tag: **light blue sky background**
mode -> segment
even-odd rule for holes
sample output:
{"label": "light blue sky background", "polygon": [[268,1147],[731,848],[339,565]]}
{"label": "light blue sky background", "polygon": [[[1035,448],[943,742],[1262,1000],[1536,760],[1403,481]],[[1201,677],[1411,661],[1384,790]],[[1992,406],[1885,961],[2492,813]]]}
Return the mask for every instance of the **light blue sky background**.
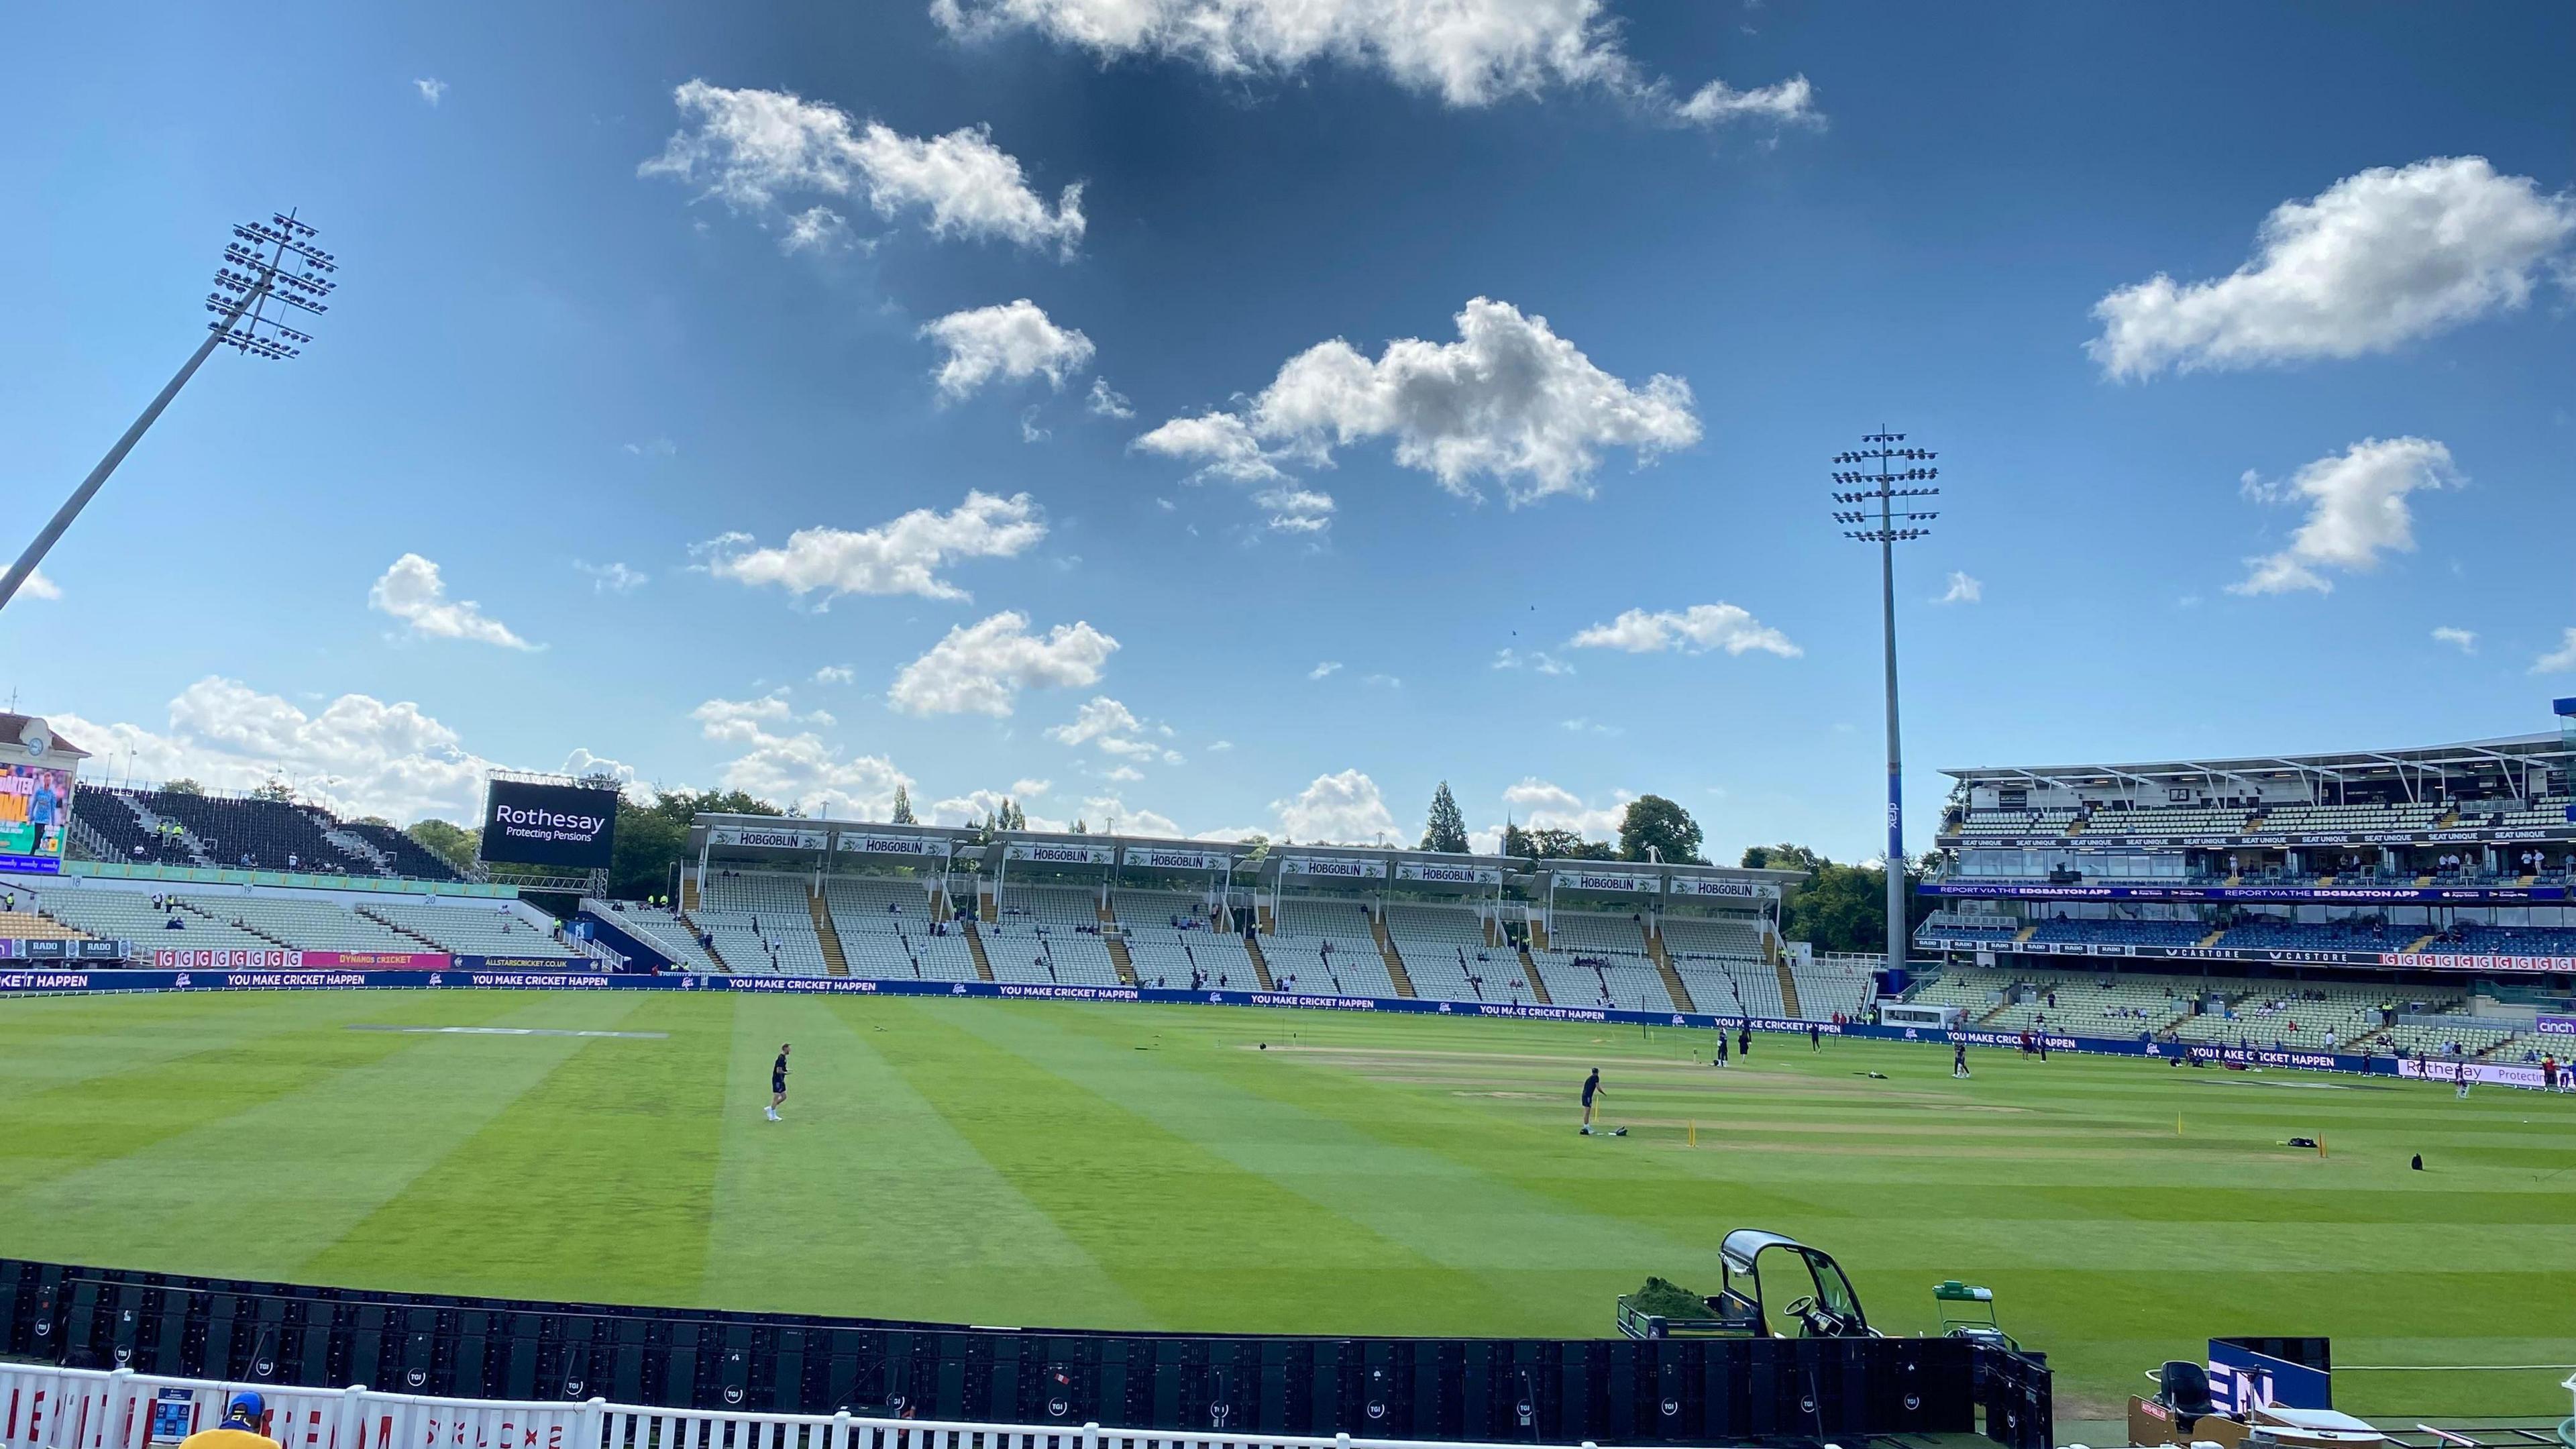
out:
{"label": "light blue sky background", "polygon": [[[16,305],[0,365],[0,482],[13,552],[185,354],[229,222],[296,205],[345,259],[342,293],[302,361],[214,360],[46,564],[54,591],[0,612],[0,684],[122,772],[248,786],[271,770],[354,809],[461,814],[481,762],[550,770],[581,749],[667,784],[740,784],[854,814],[906,776],[919,807],[1020,788],[1035,820],[1410,837],[1444,777],[1480,830],[1515,816],[1600,827],[1626,791],[1670,794],[1706,825],[1712,856],[1787,837],[1851,858],[1877,849],[1880,739],[1876,562],[1827,519],[1827,458],[1882,422],[1942,451],[1943,519],[1899,557],[1914,844],[1921,848],[1946,766],[2371,746],[2533,731],[2576,676],[2534,671],[2576,627],[2576,345],[2563,236],[2500,249],[2493,224],[2347,277],[2328,308],[2368,343],[2263,342],[2237,366],[2184,347],[2125,380],[2088,355],[2098,301],[2164,272],[2187,286],[2256,263],[2263,218],[2370,169],[2483,156],[2493,200],[2545,232],[2576,179],[2576,15],[2565,7],[1613,6],[1592,16],[1591,54],[1624,56],[1628,78],[1555,77],[1469,105],[1356,51],[1214,74],[1202,56],[1098,54],[1027,26],[963,36],[902,4],[289,6],[226,9],[17,6],[1,21],[0,160],[16,220],[0,237]],[[1339,504],[1322,533],[1271,531],[1248,489],[1130,445],[1161,421],[1237,406],[1315,343],[1456,342],[1460,308],[1480,295],[1519,307],[1629,388],[1686,380],[1699,441],[1652,457],[1598,443],[1590,497],[1465,501],[1370,436],[1295,474]],[[1075,181],[1088,227],[1070,256],[829,197],[863,245],[783,251],[784,213],[701,198],[702,185],[637,172],[688,125],[672,92],[689,80],[796,95],[919,138],[982,124],[1048,205]],[[971,490],[1030,495],[1046,533],[1022,551],[936,570],[970,597],[790,594],[692,569],[691,544],[955,509]],[[2330,591],[2229,592],[2302,524],[2309,500],[2248,497],[2371,438],[2437,440],[2450,459],[2402,499],[2412,543],[2316,570]],[[897,709],[891,683],[949,631],[1006,611],[1115,638],[1096,681],[1008,690],[1009,714]],[[1096,349],[1058,392],[1037,376],[942,400],[926,322],[1022,297]],[[1569,648],[1617,615],[1726,602],[1800,651]],[[535,650],[438,635],[370,605],[371,587],[408,553]],[[1715,79],[1747,91],[1804,75],[1813,114],[1685,124],[1667,103]],[[1140,717],[1124,753],[1049,737],[1098,696]],[[2457,270],[2529,293],[2390,322]],[[1132,400],[1132,420],[1085,410],[1094,374]],[[1494,668],[1501,650],[1545,650],[1573,672]],[[1935,604],[1955,570],[1981,585],[1978,601]],[[580,564],[646,575],[615,590]]]}

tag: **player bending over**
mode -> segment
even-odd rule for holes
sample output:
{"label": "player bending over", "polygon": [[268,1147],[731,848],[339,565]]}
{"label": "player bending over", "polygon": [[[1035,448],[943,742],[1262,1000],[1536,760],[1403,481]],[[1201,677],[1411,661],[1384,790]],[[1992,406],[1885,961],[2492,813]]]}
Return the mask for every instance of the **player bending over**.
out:
{"label": "player bending over", "polygon": [[1581,1089],[1583,1121],[1580,1131],[1582,1135],[1592,1135],[1594,1131],[1595,1107],[1595,1097],[1601,1091],[1599,1070],[1596,1066],[1590,1072]]}
{"label": "player bending over", "polygon": [[773,1099],[766,1112],[767,1120],[782,1121],[778,1111],[787,1093],[786,1083],[790,1045],[784,1042],[773,1064],[772,1087]]}

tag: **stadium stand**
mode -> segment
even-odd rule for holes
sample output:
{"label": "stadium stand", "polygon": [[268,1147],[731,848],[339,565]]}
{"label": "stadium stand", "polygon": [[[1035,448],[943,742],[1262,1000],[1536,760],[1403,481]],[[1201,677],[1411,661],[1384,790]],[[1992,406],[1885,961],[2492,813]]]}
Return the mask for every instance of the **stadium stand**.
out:
{"label": "stadium stand", "polygon": [[1645,929],[1641,917],[1557,911],[1548,918],[1548,942],[1552,952],[1607,953],[1642,956],[1648,951]]}
{"label": "stadium stand", "polygon": [[[1673,957],[1674,968],[1698,1009],[1708,1013],[1779,1018],[1790,1015],[1781,996],[1777,971],[1766,963],[1709,957]],[[1803,1006],[1805,989],[1803,978],[1800,983]]]}
{"label": "stadium stand", "polygon": [[77,828],[74,842],[83,852],[117,862],[440,881],[460,880],[459,871],[398,829],[377,821],[343,821],[320,807],[295,802],[87,784],[74,793],[74,823],[96,837],[85,841]]}
{"label": "stadium stand", "polygon": [[389,874],[402,878],[438,881],[453,881],[463,878],[444,858],[431,851],[402,831],[378,822],[348,822],[338,828],[375,849],[390,867]]}
{"label": "stadium stand", "polygon": [[1632,956],[1602,951],[1531,950],[1528,955],[1554,1005],[1662,1012],[1671,1012],[1678,1008],[1655,968],[1642,955],[1642,936],[1640,954]]}
{"label": "stadium stand", "polygon": [[1918,936],[1939,936],[1977,940],[2008,940],[2018,935],[2023,926],[2021,921],[2003,915],[1951,910],[1939,910],[1931,913],[1917,930]]}
{"label": "stadium stand", "polygon": [[260,894],[186,897],[184,903],[261,935],[279,945],[298,949],[409,953],[448,948],[431,946],[351,907],[326,901]]}
{"label": "stadium stand", "polygon": [[1022,920],[1040,922],[1053,927],[1092,927],[1098,924],[1098,893],[1089,887],[1034,886],[1011,883],[1002,888],[999,912],[1001,921],[1006,924]]}
{"label": "stadium stand", "polygon": [[1507,947],[1488,947],[1484,917],[1472,907],[1413,903],[1389,903],[1385,908],[1387,931],[1404,963],[1416,995],[1420,998],[1526,1004],[1533,1000],[1516,953]]}
{"label": "stadium stand", "polygon": [[1398,995],[1371,927],[1368,904],[1354,899],[1280,897],[1273,934],[1261,942],[1276,988],[1299,993],[1390,998]]}
{"label": "stadium stand", "polygon": [[2097,918],[2063,918],[2040,921],[2032,930],[2030,941],[2050,943],[2193,946],[2211,933],[2211,926],[2195,921],[2113,919]]}
{"label": "stadium stand", "polygon": [[827,967],[808,905],[808,888],[804,878],[771,873],[725,871],[708,875],[700,889],[700,905],[690,916],[714,937],[716,954],[731,971],[747,974],[826,975]]}
{"label": "stadium stand", "polygon": [[1659,918],[1659,932],[1668,956],[1683,956],[1759,960],[1763,957],[1762,929],[1756,922],[1668,915]]}
{"label": "stadium stand", "polygon": [[596,912],[612,915],[618,925],[670,957],[675,967],[683,971],[718,972],[724,968],[700,943],[698,930],[669,909],[637,902],[586,901],[582,904]]}
{"label": "stadium stand", "polygon": [[1096,932],[1096,923],[1088,930],[1019,920],[978,926],[987,959],[996,980],[1026,984],[1109,986],[1122,985],[1103,939]]}
{"label": "stadium stand", "polygon": [[2215,943],[2222,948],[2249,949],[2287,949],[2386,952],[2403,950],[2428,933],[2424,926],[2393,926],[2374,920],[2359,919],[2313,922],[2293,922],[2269,918],[2252,918],[2228,927]]}
{"label": "stadium stand", "polygon": [[2471,923],[2452,928],[2436,936],[2424,951],[2517,956],[2576,956],[2576,928],[2562,927],[2495,926]]}
{"label": "stadium stand", "polygon": [[162,947],[267,949],[280,944],[249,929],[230,925],[230,917],[188,908],[184,902],[156,909],[151,894],[140,891],[68,890],[46,891],[40,898],[42,915],[95,937],[128,939],[141,951]]}
{"label": "stadium stand", "polygon": [[32,897],[26,902],[31,908],[23,910],[12,907],[0,910],[0,940],[56,940],[89,939],[88,933],[43,915],[33,909],[34,902]]}
{"label": "stadium stand", "polygon": [[1801,1005],[1800,1016],[1810,1020],[1862,1020],[1877,996],[1877,978],[1870,967],[1852,962],[1792,962],[1792,974]]}
{"label": "stadium stand", "polygon": [[1983,810],[1967,812],[1961,819],[1959,833],[1965,836],[2032,836],[2061,834],[2079,818],[2080,812],[2072,807],[2036,810]]}
{"label": "stadium stand", "polygon": [[462,954],[573,960],[578,954],[508,910],[483,906],[390,904],[370,901],[360,905],[358,911],[410,937],[397,949],[418,950],[427,948]]}

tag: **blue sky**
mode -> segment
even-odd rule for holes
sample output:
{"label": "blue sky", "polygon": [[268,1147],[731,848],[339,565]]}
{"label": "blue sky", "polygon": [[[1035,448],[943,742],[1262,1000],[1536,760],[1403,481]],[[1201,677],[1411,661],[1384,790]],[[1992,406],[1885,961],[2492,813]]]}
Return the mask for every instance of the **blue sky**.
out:
{"label": "blue sky", "polygon": [[1302,8],[1337,30],[1283,31],[1268,0],[910,0],[759,7],[281,6],[248,46],[216,11],[18,7],[0,153],[20,221],[0,241],[20,302],[0,367],[0,467],[19,545],[185,354],[228,224],[296,205],[344,259],[343,288],[303,360],[214,359],[0,620],[6,687],[120,772],[248,786],[273,773],[354,810],[461,815],[481,769],[614,760],[648,783],[741,786],[840,815],[879,811],[896,778],[954,815],[1016,791],[1035,822],[1410,838],[1442,778],[1480,830],[1514,817],[1601,830],[1628,794],[1666,793],[1699,816],[1716,857],[1782,837],[1870,855],[1881,788],[1876,559],[1827,519],[1828,457],[1882,424],[1942,452],[1943,519],[1899,557],[1912,838],[1920,848],[1948,766],[2373,746],[2536,730],[2576,677],[2567,541],[2576,516],[2576,97],[2563,80],[2576,20],[2564,7],[2231,7],[2222,27],[2143,6],[1908,9],[1458,0],[1446,28],[1417,34],[1358,3]]}

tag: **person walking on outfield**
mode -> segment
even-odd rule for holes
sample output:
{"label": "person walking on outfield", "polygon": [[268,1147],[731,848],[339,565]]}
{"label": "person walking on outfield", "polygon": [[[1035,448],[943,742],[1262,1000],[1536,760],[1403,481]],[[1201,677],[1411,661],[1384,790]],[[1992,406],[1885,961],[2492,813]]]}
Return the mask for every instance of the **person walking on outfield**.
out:
{"label": "person walking on outfield", "polygon": [[1811,1023],[1810,1030],[1811,1052],[1821,1052],[1821,1035],[1820,1026]]}
{"label": "person walking on outfield", "polygon": [[1749,1025],[1739,1029],[1737,1044],[1737,1056],[1749,1059],[1751,1044]]}
{"label": "person walking on outfield", "polygon": [[264,1399],[256,1392],[245,1391],[231,1396],[219,1427],[194,1433],[181,1441],[180,1449],[280,1449],[278,1442],[262,1432],[261,1423],[266,1413]]}
{"label": "person walking on outfield", "polygon": [[780,1121],[779,1109],[787,1093],[786,1080],[789,1068],[788,1063],[790,1044],[783,1043],[773,1065],[771,1090],[774,1097],[766,1112],[767,1120]]}
{"label": "person walking on outfield", "polygon": [[1971,1075],[1966,1062],[1964,1039],[1954,1040],[1954,1061],[1953,1072],[1954,1078],[1966,1078]]}
{"label": "person walking on outfield", "polygon": [[1583,1120],[1580,1130],[1582,1135],[1592,1135],[1594,1131],[1595,1097],[1601,1091],[1599,1070],[1596,1066],[1590,1072],[1581,1089]]}

